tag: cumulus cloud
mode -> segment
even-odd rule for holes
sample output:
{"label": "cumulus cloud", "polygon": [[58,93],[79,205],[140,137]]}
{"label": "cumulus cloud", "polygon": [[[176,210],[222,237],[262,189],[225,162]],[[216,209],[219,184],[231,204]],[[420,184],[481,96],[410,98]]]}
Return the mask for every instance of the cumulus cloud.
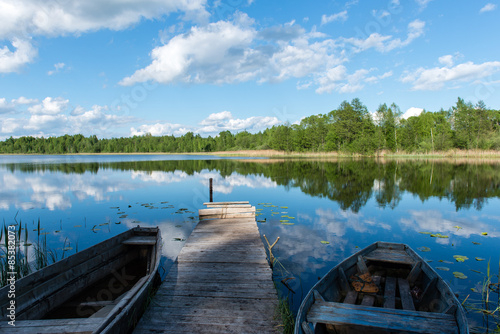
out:
{"label": "cumulus cloud", "polygon": [[401,79],[402,82],[412,84],[413,90],[439,90],[445,87],[446,83],[456,83],[471,82],[488,76],[500,70],[500,62],[498,61],[487,62],[480,64],[476,64],[472,62],[467,62],[454,66],[448,56],[440,57],[440,63],[447,65],[444,67],[438,67],[427,69],[422,67],[410,73],[405,73]]}
{"label": "cumulus cloud", "polygon": [[197,129],[196,132],[202,134],[216,134],[222,131],[240,131],[244,130],[253,131],[257,131],[280,124],[280,122],[277,117],[263,116],[255,116],[244,119],[237,119],[232,116],[231,112],[227,111],[222,111],[224,112],[210,114],[207,118],[200,122],[201,128]]}
{"label": "cumulus cloud", "polygon": [[292,78],[301,80],[297,84],[297,89],[305,89],[315,86],[318,93],[331,92],[348,93],[360,90],[368,83],[372,84],[391,75],[391,72],[365,77],[374,69],[362,69],[349,73],[344,64],[349,61],[348,53],[350,49],[356,53],[371,49],[381,52],[387,52],[407,46],[417,38],[423,35],[426,23],[417,19],[409,23],[406,38],[402,39],[375,33],[364,39],[352,38],[348,39],[344,38],[331,39],[314,28],[308,32],[294,21],[260,30],[255,27],[255,21],[243,13],[236,13],[231,20],[214,22],[202,27],[194,26],[187,33],[174,36],[164,44],[151,50],[151,64],[120,80],[120,85],[131,85],[141,82],[152,81],[165,84],[174,83],[197,83],[224,84],[242,82],[253,80],[259,83],[270,82],[281,82]]}
{"label": "cumulus cloud", "polygon": [[51,70],[46,73],[50,76],[56,73],[57,73],[65,67],[65,64],[63,63],[58,63],[54,64],[54,70]]}
{"label": "cumulus cloud", "polygon": [[347,10],[345,10],[343,11],[332,15],[326,16],[328,15],[322,15],[321,22],[322,25],[332,22],[336,21],[340,21],[345,22],[348,18],[348,14]]}
{"label": "cumulus cloud", "polygon": [[493,11],[497,8],[497,5],[492,3],[489,3],[487,4],[483,7],[480,9],[480,13],[483,13]]}
{"label": "cumulus cloud", "polygon": [[414,116],[418,116],[422,113],[424,109],[415,107],[410,107],[400,118],[407,119]]}
{"label": "cumulus cloud", "polygon": [[177,136],[181,136],[192,130],[188,127],[186,127],[180,124],[176,124],[165,122],[161,123],[160,122],[153,124],[146,124],[140,125],[137,129],[133,126],[130,130],[130,136],[140,136],[148,134],[155,136],[172,135]]}
{"label": "cumulus cloud", "polygon": [[423,8],[424,8],[428,5],[427,4],[431,2],[433,0],[416,0],[417,4]]}
{"label": "cumulus cloud", "polygon": [[19,71],[24,64],[32,62],[37,55],[37,51],[32,45],[30,40],[22,39],[16,37],[12,39],[11,44],[15,51],[11,51],[8,46],[3,46],[3,48],[0,48],[0,73],[6,73],[15,72]]}
{"label": "cumulus cloud", "polygon": [[350,44],[354,47],[356,52],[361,52],[373,48],[380,52],[388,52],[398,48],[401,48],[407,46],[416,39],[424,34],[425,22],[417,19],[408,24],[408,31],[407,38],[404,40],[388,35],[385,36],[378,33],[374,33],[367,37],[366,39],[354,38],[343,39],[345,43]]}
{"label": "cumulus cloud", "polygon": [[185,18],[199,22],[207,22],[209,15],[205,8],[206,0],[131,0],[127,1],[119,0],[109,0],[104,2],[99,0],[75,1],[4,0],[0,0],[0,40],[10,40],[15,51],[11,51],[7,46],[0,49],[0,73],[16,72],[24,65],[33,61],[37,54],[36,50],[28,39],[20,39],[21,36],[60,36],[70,34],[79,34],[102,29],[121,30],[136,24],[143,19],[155,19],[167,14],[175,12],[183,13]]}
{"label": "cumulus cloud", "polygon": [[46,97],[41,104],[37,104],[27,109],[33,114],[44,115],[53,115],[58,114],[65,110],[68,105],[69,100],[58,97],[54,98],[50,97]]}

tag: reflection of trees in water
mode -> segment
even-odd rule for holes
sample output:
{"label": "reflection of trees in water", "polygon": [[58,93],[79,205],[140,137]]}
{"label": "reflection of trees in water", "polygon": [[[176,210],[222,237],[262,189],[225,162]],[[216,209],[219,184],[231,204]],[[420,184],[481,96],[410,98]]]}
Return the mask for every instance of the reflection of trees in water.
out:
{"label": "reflection of trees in water", "polygon": [[215,171],[225,178],[235,172],[242,175],[258,175],[266,177],[287,188],[300,188],[303,193],[313,196],[324,197],[337,202],[343,210],[349,209],[357,213],[373,195],[380,207],[395,209],[399,203],[404,192],[408,192],[420,198],[423,202],[432,197],[448,200],[456,204],[456,210],[474,208],[480,211],[489,198],[500,197],[500,169],[497,164],[474,164],[419,160],[378,162],[372,159],[327,161],[293,160],[260,163],[255,161],[221,159],[219,160],[181,160],[92,163],[40,164],[5,164],[4,168],[11,171],[21,171],[27,173],[41,171],[61,172],[69,174],[90,172],[95,174],[101,169],[109,169],[123,171],[160,171],[167,172],[182,171],[189,175],[206,171]]}

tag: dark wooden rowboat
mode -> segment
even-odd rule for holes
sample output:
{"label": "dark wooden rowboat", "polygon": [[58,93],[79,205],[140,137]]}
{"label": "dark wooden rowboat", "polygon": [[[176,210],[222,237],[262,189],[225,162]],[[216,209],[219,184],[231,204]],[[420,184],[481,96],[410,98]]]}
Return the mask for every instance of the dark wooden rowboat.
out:
{"label": "dark wooden rowboat", "polygon": [[295,329],[295,333],[419,333],[469,333],[465,311],[448,285],[426,262],[407,245],[394,243],[376,242],[351,256],[337,265],[315,284],[303,301],[297,315]]}
{"label": "dark wooden rowboat", "polygon": [[145,307],[148,295],[157,276],[161,255],[161,235],[158,228],[150,228],[136,227],[55,263],[18,280],[15,285],[16,289],[15,304],[15,328],[8,323],[7,308],[11,300],[8,296],[9,285],[0,290],[0,308],[1,315],[0,332],[14,333],[127,333],[134,326]]}

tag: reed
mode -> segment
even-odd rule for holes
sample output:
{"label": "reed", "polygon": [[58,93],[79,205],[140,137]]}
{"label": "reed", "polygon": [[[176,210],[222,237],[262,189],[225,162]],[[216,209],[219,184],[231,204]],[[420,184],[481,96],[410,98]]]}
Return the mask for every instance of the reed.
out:
{"label": "reed", "polygon": [[498,274],[493,274],[491,270],[490,262],[489,260],[487,267],[486,275],[480,287],[481,291],[477,290],[475,292],[480,293],[481,297],[480,299],[469,298],[470,295],[464,300],[463,305],[469,310],[478,313],[482,315],[484,327],[473,328],[475,333],[500,333],[500,261],[499,264]]}

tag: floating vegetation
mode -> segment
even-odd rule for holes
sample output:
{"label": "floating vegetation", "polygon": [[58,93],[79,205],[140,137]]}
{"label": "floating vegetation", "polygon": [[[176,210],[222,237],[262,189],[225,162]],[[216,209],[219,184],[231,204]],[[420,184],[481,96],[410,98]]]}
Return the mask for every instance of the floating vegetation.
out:
{"label": "floating vegetation", "polygon": [[257,222],[262,223],[266,222],[266,219],[262,220],[257,220]]}
{"label": "floating vegetation", "polygon": [[266,203],[258,203],[258,205],[264,205]]}
{"label": "floating vegetation", "polygon": [[481,243],[472,241],[473,244],[476,245],[481,245]]}
{"label": "floating vegetation", "polygon": [[280,208],[284,209],[288,209],[288,207],[286,206],[280,206]]}
{"label": "floating vegetation", "polygon": [[259,208],[257,209],[255,210],[257,211],[263,211],[263,209]]}
{"label": "floating vegetation", "polygon": [[124,214],[126,212],[117,212],[117,214]]}
{"label": "floating vegetation", "polygon": [[280,217],[284,218],[288,218],[288,215],[283,215]]}
{"label": "floating vegetation", "polygon": [[460,255],[454,255],[453,258],[458,262],[466,262],[464,261],[470,259],[466,256]]}
{"label": "floating vegetation", "polygon": [[117,218],[122,219],[129,217],[127,216],[129,215],[125,214],[120,216]]}
{"label": "floating vegetation", "polygon": [[280,222],[284,223],[289,222],[289,220],[280,220]]}
{"label": "floating vegetation", "polygon": [[295,219],[295,217],[288,216],[289,219]]}
{"label": "floating vegetation", "polygon": [[449,271],[450,269],[447,267],[436,267],[437,270],[445,271]]}
{"label": "floating vegetation", "polygon": [[485,261],[485,259],[484,258],[476,257],[475,256],[475,260],[478,261]]}
{"label": "floating vegetation", "polygon": [[160,204],[165,204],[170,202],[167,201],[162,201],[164,202],[160,202]]}
{"label": "floating vegetation", "polygon": [[443,260],[439,260],[439,262],[448,264],[452,264],[454,263],[449,261]]}
{"label": "floating vegetation", "polygon": [[429,235],[432,237],[443,238],[449,238],[449,236],[440,234],[441,233],[436,233],[438,234],[433,234]]}
{"label": "floating vegetation", "polygon": [[175,227],[179,228],[183,226],[181,225],[175,225]]}
{"label": "floating vegetation", "polygon": [[98,225],[100,226],[104,226],[109,225],[109,222],[105,222],[107,223],[102,223]]}
{"label": "floating vegetation", "polygon": [[459,226],[455,226],[453,227],[457,229],[457,231],[463,228]]}
{"label": "floating vegetation", "polygon": [[423,252],[429,252],[431,249],[429,247],[421,246],[423,247],[418,247],[417,249]]}
{"label": "floating vegetation", "polygon": [[454,277],[458,278],[459,279],[467,279],[467,276],[460,272],[453,272]]}
{"label": "floating vegetation", "polygon": [[433,233],[429,232],[418,232],[421,234],[430,235]]}
{"label": "floating vegetation", "polygon": [[119,207],[110,207],[110,209],[119,209]]}
{"label": "floating vegetation", "polygon": [[486,236],[489,234],[486,232],[482,232],[481,235]]}
{"label": "floating vegetation", "polygon": [[477,270],[471,269],[470,270],[470,271],[481,274],[484,274],[482,272]]}
{"label": "floating vegetation", "polygon": [[280,224],[287,225],[294,225],[294,223],[284,222],[283,222]]}
{"label": "floating vegetation", "polygon": [[78,228],[82,226],[83,225],[74,225],[75,228]]}
{"label": "floating vegetation", "polygon": [[320,241],[322,245],[323,244],[330,244],[330,242],[326,241]]}

